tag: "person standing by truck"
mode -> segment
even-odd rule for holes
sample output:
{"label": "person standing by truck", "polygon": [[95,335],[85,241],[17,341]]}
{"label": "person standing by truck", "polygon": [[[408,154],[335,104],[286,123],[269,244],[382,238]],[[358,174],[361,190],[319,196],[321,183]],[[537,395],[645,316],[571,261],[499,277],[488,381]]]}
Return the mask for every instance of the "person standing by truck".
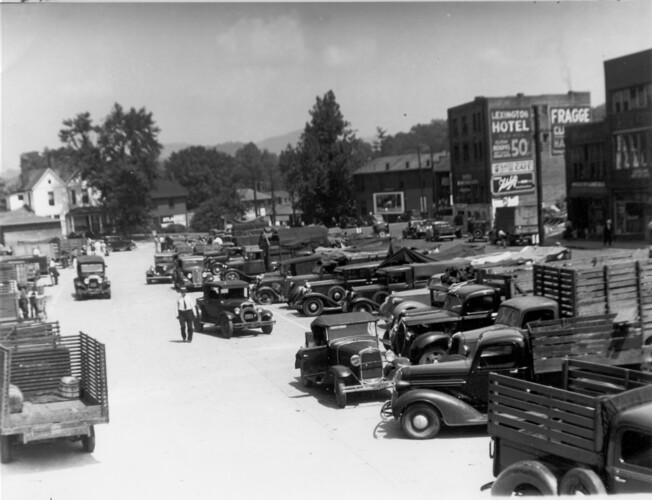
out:
{"label": "person standing by truck", "polygon": [[612,244],[612,221],[611,219],[607,219],[605,223],[604,229],[603,232],[603,242],[604,246],[611,246]]}
{"label": "person standing by truck", "polygon": [[195,317],[196,304],[194,298],[186,296],[186,289],[181,287],[180,292],[181,296],[177,301],[177,316],[179,323],[183,342],[192,342],[193,332],[193,325]]}

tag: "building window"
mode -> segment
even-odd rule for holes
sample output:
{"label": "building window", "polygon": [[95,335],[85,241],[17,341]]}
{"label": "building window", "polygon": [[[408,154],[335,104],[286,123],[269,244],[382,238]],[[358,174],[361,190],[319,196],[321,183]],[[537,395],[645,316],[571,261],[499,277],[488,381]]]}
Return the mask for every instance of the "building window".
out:
{"label": "building window", "polygon": [[49,191],[48,194],[48,202],[50,206],[54,206],[55,204],[54,193],[53,191]]}
{"label": "building window", "polygon": [[18,196],[18,200],[22,202],[23,200],[24,202],[24,196],[23,194],[19,194]]}
{"label": "building window", "polygon": [[461,117],[461,121],[462,135],[467,135],[468,133],[468,128],[466,116],[462,116],[464,117]]}
{"label": "building window", "polygon": [[458,135],[457,123],[457,119],[452,119],[451,122],[451,126],[452,136],[454,137]]}
{"label": "building window", "polygon": [[175,204],[175,202],[174,198],[169,198],[168,201],[168,207],[170,208],[174,208]]}
{"label": "building window", "polygon": [[652,144],[651,131],[637,131],[618,134],[614,135],[614,143],[615,165],[616,170],[646,167],[649,167],[650,148]]}
{"label": "building window", "polygon": [[462,152],[463,150],[463,160],[464,162],[468,162],[470,159],[469,144],[464,142]]}
{"label": "building window", "polygon": [[652,99],[652,83],[648,83],[648,84],[631,87],[614,91],[612,95],[612,109],[614,113],[618,113],[625,112],[631,109],[644,109],[648,106],[648,102]]}
{"label": "building window", "polygon": [[82,194],[82,203],[85,204],[89,204],[89,195],[87,190],[83,190],[85,191]]}
{"label": "building window", "polygon": [[71,192],[71,203],[72,205],[76,205],[77,203],[77,199],[76,192],[77,191],[73,190]]}

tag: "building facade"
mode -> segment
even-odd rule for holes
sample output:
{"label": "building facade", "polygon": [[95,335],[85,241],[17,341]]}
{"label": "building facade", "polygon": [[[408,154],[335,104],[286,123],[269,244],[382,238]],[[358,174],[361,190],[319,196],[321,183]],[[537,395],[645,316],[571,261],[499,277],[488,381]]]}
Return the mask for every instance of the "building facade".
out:
{"label": "building facade", "polygon": [[532,96],[521,95],[502,97],[476,97],[473,101],[448,109],[448,118],[451,158],[451,175],[453,199],[456,212],[463,213],[465,220],[487,220],[493,226],[497,207],[518,207],[530,224],[538,226],[541,204],[553,205],[564,201],[566,193],[564,128],[573,123],[589,123],[591,119],[590,96],[589,92],[567,92],[569,93]]}
{"label": "building facade", "polygon": [[649,226],[652,221],[652,79],[652,49],[605,61],[604,65],[606,97],[604,122],[588,125],[570,126],[566,134],[566,165],[568,196],[568,218],[580,236],[601,238],[605,220],[612,219],[614,236],[625,239],[642,239],[651,237]]}
{"label": "building facade", "polygon": [[159,179],[155,181],[154,189],[151,194],[153,204],[153,208],[151,212],[153,228],[164,228],[172,224],[178,224],[188,227],[190,219],[187,209],[186,202],[188,195],[188,190],[173,180]]}
{"label": "building facade", "polygon": [[435,217],[439,211],[449,207],[451,202],[450,179],[450,159],[447,152],[431,153],[416,153],[374,158],[353,173],[354,193],[356,204],[357,215],[381,214],[391,223],[406,213],[419,213],[424,217]]}

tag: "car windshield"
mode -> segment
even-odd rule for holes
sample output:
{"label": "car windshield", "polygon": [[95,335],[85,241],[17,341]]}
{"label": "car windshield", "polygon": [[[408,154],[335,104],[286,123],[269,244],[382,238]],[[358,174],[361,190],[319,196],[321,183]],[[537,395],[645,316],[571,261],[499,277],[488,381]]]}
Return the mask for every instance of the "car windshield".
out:
{"label": "car windshield", "polygon": [[226,298],[233,299],[248,298],[248,288],[244,287],[242,288],[231,288],[227,290],[226,291]]}
{"label": "car windshield", "polygon": [[461,298],[456,295],[449,294],[446,298],[443,308],[447,310],[452,312],[461,313],[462,309],[463,302],[462,302]]}
{"label": "car windshield", "polygon": [[203,267],[203,260],[201,261],[182,261],[182,268],[185,269],[190,269],[198,267]]}
{"label": "car windshield", "polygon": [[173,260],[172,256],[162,256],[158,257],[159,256],[155,257],[155,263],[158,264],[169,264],[173,262]]}
{"label": "car windshield", "polygon": [[90,263],[86,264],[81,264],[80,267],[80,271],[85,274],[98,273],[103,273],[104,271],[104,267],[102,263]]}
{"label": "car windshield", "polygon": [[430,290],[431,304],[434,307],[443,307],[445,303],[448,293],[446,290],[432,289]]}
{"label": "car windshield", "polygon": [[494,323],[499,324],[514,325],[518,324],[519,316],[519,312],[516,308],[508,307],[503,305],[499,309]]}
{"label": "car windshield", "polygon": [[328,330],[328,336],[329,340],[333,340],[350,337],[361,336],[377,336],[376,326],[376,322],[369,322],[367,323],[358,323],[352,324],[331,326]]}

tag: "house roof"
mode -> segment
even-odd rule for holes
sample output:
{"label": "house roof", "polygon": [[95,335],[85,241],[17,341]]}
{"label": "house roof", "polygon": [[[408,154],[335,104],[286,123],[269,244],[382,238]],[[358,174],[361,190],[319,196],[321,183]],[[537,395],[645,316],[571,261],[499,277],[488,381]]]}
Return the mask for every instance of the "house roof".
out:
{"label": "house roof", "polygon": [[154,199],[163,198],[186,197],[188,196],[188,190],[175,181],[164,179],[157,179],[154,183],[154,188],[150,196]]}
{"label": "house roof", "polygon": [[27,179],[19,189],[19,191],[29,191],[33,189],[36,184],[41,178],[49,168],[39,168],[41,169],[36,169],[29,171]]}
{"label": "house roof", "polygon": [[[419,171],[419,155],[416,153],[399,155],[382,157],[372,159],[354,172],[354,175],[365,174],[376,174],[384,172],[411,171]],[[450,171],[450,158],[447,152],[433,153],[433,161],[434,171],[441,172]],[[421,161],[421,169],[425,171],[430,170],[430,157],[429,153],[423,153],[420,155]]]}
{"label": "house roof", "polygon": [[[249,188],[242,188],[237,190],[238,194],[242,201],[249,202],[254,202],[254,190]],[[267,201],[271,200],[271,196],[265,193],[259,191],[255,191],[257,202],[263,201]]]}
{"label": "house roof", "polygon": [[60,222],[59,220],[47,217],[38,216],[36,215],[25,207],[22,207],[16,210],[5,212],[0,212],[0,226],[4,227],[28,225],[48,225],[59,226]]}

